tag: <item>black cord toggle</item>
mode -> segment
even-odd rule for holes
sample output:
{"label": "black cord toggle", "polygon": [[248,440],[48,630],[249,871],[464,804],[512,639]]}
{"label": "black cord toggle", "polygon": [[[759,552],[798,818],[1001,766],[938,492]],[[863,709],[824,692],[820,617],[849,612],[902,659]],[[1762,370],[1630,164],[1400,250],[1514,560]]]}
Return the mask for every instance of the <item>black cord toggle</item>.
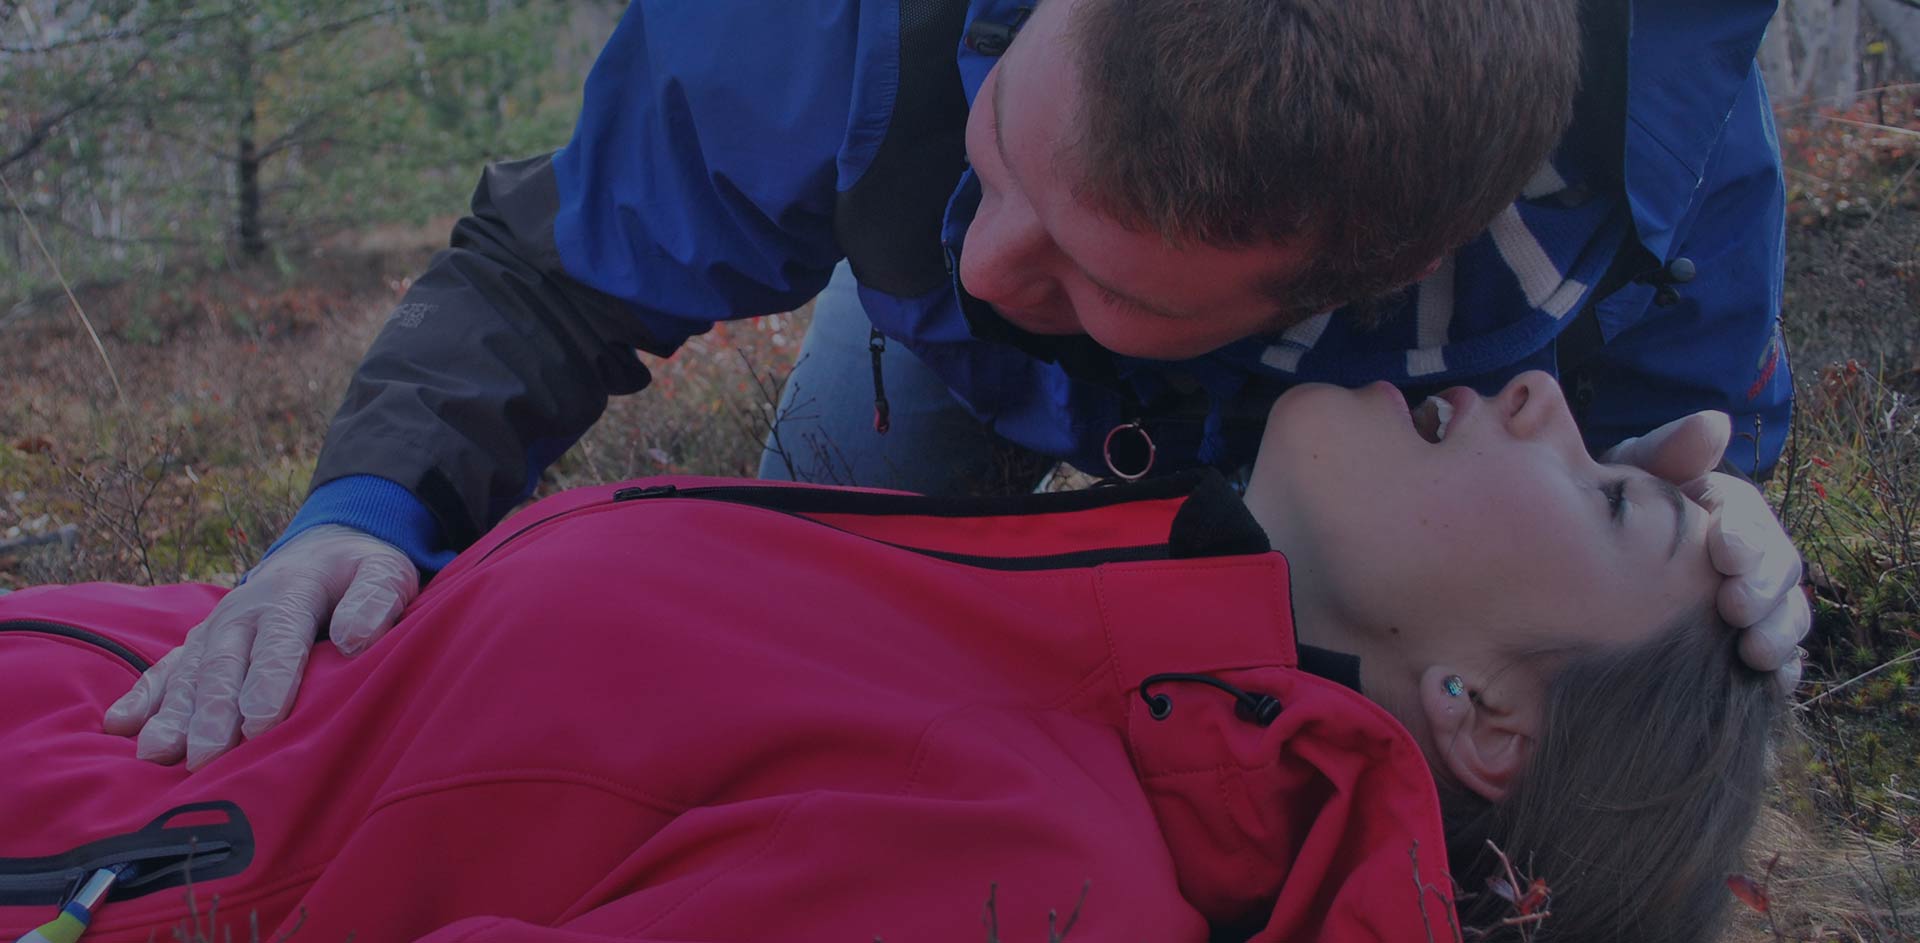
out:
{"label": "black cord toggle", "polygon": [[1219,689],[1236,699],[1236,716],[1263,727],[1268,726],[1279,716],[1283,706],[1278,698],[1268,694],[1245,691],[1210,675],[1186,673],[1162,673],[1147,677],[1140,685],[1139,692],[1149,711],[1149,716],[1156,721],[1166,719],[1172,711],[1172,701],[1166,694],[1150,693],[1149,687],[1161,683],[1187,682],[1204,684]]}
{"label": "black cord toggle", "polygon": [[1639,277],[1637,281],[1657,286],[1653,304],[1662,307],[1669,307],[1678,302],[1680,297],[1674,286],[1690,283],[1697,277],[1697,266],[1687,257],[1678,257],[1670,262]]}

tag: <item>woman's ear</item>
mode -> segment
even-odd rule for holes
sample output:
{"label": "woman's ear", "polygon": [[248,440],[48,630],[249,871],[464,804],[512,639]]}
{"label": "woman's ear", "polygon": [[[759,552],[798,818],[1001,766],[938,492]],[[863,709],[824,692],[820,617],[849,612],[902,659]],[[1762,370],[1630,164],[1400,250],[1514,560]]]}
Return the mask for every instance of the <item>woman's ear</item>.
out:
{"label": "woman's ear", "polygon": [[1428,726],[1435,753],[1434,762],[1444,767],[1458,782],[1489,801],[1501,801],[1526,762],[1535,730],[1532,711],[1492,702],[1468,677],[1443,664],[1429,667],[1421,674],[1419,702]]}

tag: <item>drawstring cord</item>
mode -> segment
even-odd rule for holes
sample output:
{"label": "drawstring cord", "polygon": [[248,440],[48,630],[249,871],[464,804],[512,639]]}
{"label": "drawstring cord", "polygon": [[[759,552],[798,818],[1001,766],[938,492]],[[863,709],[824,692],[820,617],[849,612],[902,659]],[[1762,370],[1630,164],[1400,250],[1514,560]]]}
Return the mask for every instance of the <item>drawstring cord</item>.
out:
{"label": "drawstring cord", "polygon": [[1269,694],[1248,692],[1209,675],[1185,673],[1163,673],[1149,676],[1140,684],[1139,694],[1147,706],[1150,717],[1156,721],[1165,720],[1172,712],[1172,701],[1167,695],[1152,693],[1148,690],[1151,686],[1164,683],[1185,682],[1204,684],[1218,689],[1232,696],[1236,701],[1236,716],[1263,727],[1268,726],[1278,717],[1282,709],[1279,699]]}

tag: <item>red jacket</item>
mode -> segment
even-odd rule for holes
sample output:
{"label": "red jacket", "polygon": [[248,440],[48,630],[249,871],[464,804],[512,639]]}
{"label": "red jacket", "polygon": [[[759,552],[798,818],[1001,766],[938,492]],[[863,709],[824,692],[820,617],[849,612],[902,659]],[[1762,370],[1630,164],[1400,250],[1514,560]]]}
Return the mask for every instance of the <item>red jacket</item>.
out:
{"label": "red jacket", "polygon": [[[1217,478],[1182,478],[1119,489],[984,502],[678,480],[579,490],[546,500],[503,524],[440,575],[385,640],[353,660],[320,645],[289,720],[194,773],[135,760],[131,741],[99,732],[104,708],[215,604],[217,588],[44,587],[0,598],[0,941],[51,918],[65,883],[100,863],[146,857],[146,873],[102,909],[87,941],[165,939],[187,912],[177,866],[188,849],[200,911],[218,894],[220,920],[244,940],[246,915],[305,940],[726,941],[978,941],[990,892],[1003,940],[1044,940],[1050,909],[1065,917],[1088,888],[1071,941],[1206,941],[1212,924],[1277,941],[1450,939],[1444,854],[1434,784],[1416,745],[1390,716],[1349,688],[1297,668],[1284,562]],[[1266,726],[1208,680],[1162,680],[1146,691],[1171,709],[1159,720],[1140,688],[1157,673],[1194,673],[1280,705]]]}

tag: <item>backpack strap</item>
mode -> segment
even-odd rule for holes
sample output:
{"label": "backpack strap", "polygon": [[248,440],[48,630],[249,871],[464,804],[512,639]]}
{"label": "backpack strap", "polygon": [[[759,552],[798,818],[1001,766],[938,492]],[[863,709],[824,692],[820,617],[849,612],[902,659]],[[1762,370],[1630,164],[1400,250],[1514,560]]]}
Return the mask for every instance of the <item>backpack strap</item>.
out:
{"label": "backpack strap", "polygon": [[[1631,18],[1628,0],[1600,0],[1581,4],[1582,76],[1573,132],[1584,131],[1583,143],[1589,153],[1608,155],[1594,184],[1624,189],[1622,161],[1627,117],[1627,75]],[[1631,224],[1611,262],[1573,320],[1566,325],[1555,340],[1556,369],[1575,419],[1583,425],[1593,396],[1592,369],[1605,342],[1598,320],[1598,306],[1615,292],[1659,267],[1659,263],[1641,244]]]}
{"label": "backpack strap", "polygon": [[860,284],[903,297],[921,296],[947,283],[946,259],[938,237],[947,203],[966,166],[964,135],[969,110],[956,59],[968,6],[967,0],[899,0],[899,82],[887,131],[872,162],[853,187],[836,195],[834,233]]}

